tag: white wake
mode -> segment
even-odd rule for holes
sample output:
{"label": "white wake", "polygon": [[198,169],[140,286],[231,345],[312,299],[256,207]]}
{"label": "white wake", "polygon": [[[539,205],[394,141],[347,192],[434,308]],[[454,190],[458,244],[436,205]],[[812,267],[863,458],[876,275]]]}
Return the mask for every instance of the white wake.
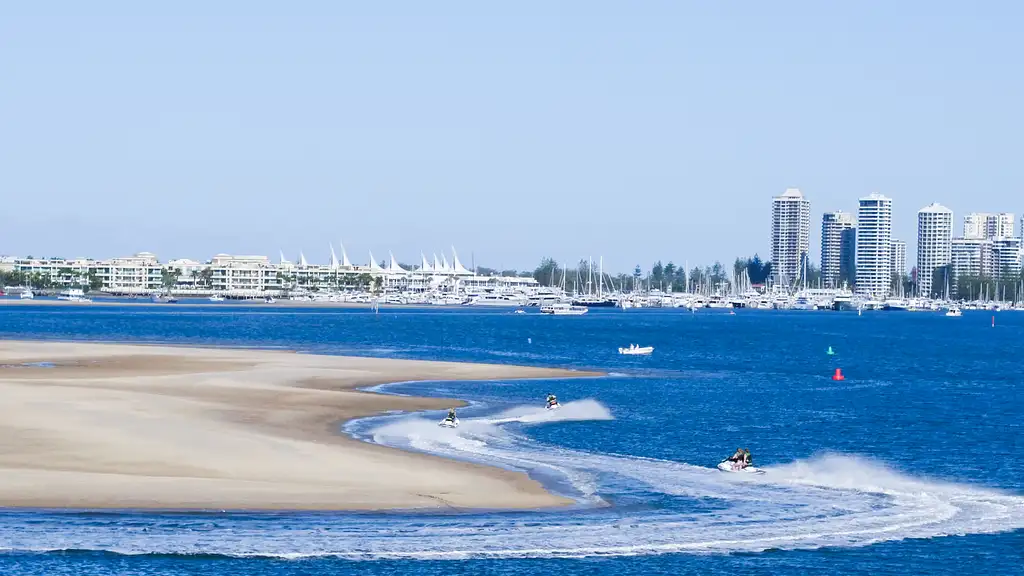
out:
{"label": "white wake", "polygon": [[408,415],[374,427],[367,438],[383,444],[494,464],[560,479],[583,504],[632,500],[641,506],[595,506],[559,511],[455,514],[313,515],[279,518],[265,515],[216,517],[214,530],[209,519],[174,518],[165,522],[133,520],[128,528],[116,517],[76,522],[65,517],[18,522],[7,518],[0,529],[0,549],[97,549],[126,554],[221,554],[231,556],[268,556],[288,558],[334,556],[353,559],[404,558],[435,559],[609,556],[675,553],[718,553],[861,546],[886,541],[1008,531],[1024,528],[1024,497],[995,490],[915,477],[868,459],[832,454],[772,467],[760,476],[722,473],[713,468],[657,459],[594,453],[540,444],[516,432],[517,426],[534,426],[563,421],[612,418],[605,407],[594,401],[569,402],[557,411],[522,406],[488,418],[462,418],[459,429],[440,429],[436,421]]}

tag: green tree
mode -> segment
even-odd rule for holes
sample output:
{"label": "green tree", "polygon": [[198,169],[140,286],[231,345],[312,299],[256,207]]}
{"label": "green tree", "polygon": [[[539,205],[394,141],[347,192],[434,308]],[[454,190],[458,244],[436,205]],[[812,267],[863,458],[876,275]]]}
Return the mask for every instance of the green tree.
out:
{"label": "green tree", "polygon": [[103,287],[103,280],[98,275],[94,269],[90,269],[86,276],[88,288],[89,291],[100,291]]}
{"label": "green tree", "polygon": [[169,292],[175,287],[182,272],[180,268],[172,268],[168,267],[161,270],[161,282],[163,287]]}

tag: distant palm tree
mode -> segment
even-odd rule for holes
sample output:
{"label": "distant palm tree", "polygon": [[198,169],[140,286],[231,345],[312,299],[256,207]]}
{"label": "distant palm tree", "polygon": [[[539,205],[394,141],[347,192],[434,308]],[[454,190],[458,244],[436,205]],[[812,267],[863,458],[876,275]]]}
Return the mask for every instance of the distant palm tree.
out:
{"label": "distant palm tree", "polygon": [[181,274],[181,270],[177,268],[165,268],[161,270],[161,281],[164,288],[170,293],[171,289],[175,287]]}

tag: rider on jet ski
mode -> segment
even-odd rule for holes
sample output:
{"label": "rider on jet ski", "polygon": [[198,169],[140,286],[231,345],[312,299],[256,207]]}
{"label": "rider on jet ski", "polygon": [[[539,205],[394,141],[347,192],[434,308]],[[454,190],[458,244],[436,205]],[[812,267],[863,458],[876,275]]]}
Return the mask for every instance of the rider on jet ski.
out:
{"label": "rider on jet ski", "polygon": [[726,460],[733,463],[742,469],[752,465],[752,457],[748,449],[738,448],[735,453]]}
{"label": "rider on jet ski", "polygon": [[446,420],[454,422],[456,419],[456,412],[455,408],[450,408],[447,415]]}
{"label": "rider on jet ski", "polygon": [[554,405],[559,404],[555,395],[549,393],[547,396],[547,406],[550,407]]}

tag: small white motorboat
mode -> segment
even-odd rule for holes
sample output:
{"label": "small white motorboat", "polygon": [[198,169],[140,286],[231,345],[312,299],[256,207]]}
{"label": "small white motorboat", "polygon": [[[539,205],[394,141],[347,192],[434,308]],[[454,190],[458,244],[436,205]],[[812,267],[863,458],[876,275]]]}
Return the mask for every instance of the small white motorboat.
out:
{"label": "small white motorboat", "polygon": [[218,294],[214,294],[209,297],[209,301],[212,302],[221,302],[226,301],[224,297]]}
{"label": "small white motorboat", "polygon": [[459,425],[459,418],[449,418],[445,417],[439,424],[440,427],[451,428],[457,428]]}
{"label": "small white motorboat", "polygon": [[962,317],[962,311],[957,307],[950,307],[945,314],[945,316],[950,317]]}
{"label": "small white motorboat", "polygon": [[719,463],[717,467],[720,471],[734,473],[759,474],[766,474],[765,470],[752,466],[744,466],[739,463],[726,460]]}
{"label": "small white motorboat", "polygon": [[625,355],[650,355],[654,350],[653,346],[642,347],[635,344],[630,344],[629,348],[624,348],[620,347],[618,350],[619,353]]}

